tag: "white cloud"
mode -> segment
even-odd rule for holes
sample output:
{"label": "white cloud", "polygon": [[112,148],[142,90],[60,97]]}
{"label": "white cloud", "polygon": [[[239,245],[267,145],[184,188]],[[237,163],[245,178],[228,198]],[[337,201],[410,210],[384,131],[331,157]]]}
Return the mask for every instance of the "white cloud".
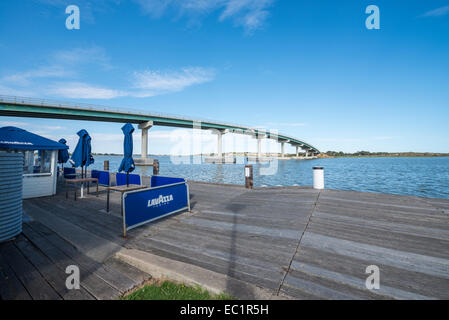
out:
{"label": "white cloud", "polygon": [[443,16],[449,14],[449,6],[444,6],[427,12],[423,14],[423,17],[436,17]]}
{"label": "white cloud", "polygon": [[175,71],[147,70],[133,73],[128,85],[121,86],[121,89],[110,88],[100,84],[91,84],[86,81],[82,81],[82,71],[89,68],[89,71],[106,72],[112,68],[103,48],[94,46],[86,48],[75,48],[68,50],[61,50],[49,55],[48,59],[50,63],[34,69],[6,75],[0,78],[0,94],[33,97],[47,95],[52,95],[64,98],[87,99],[110,99],[127,96],[142,98],[181,91],[188,87],[214,80],[215,73],[213,69],[198,67],[185,67]]}
{"label": "white cloud", "polygon": [[262,27],[266,20],[269,14],[268,8],[273,4],[274,0],[135,0],[141,7],[144,12],[154,17],[159,17],[171,9],[177,12],[177,16],[186,16],[190,18],[196,18],[199,16],[207,14],[213,11],[222,11],[218,21],[223,21],[228,19],[232,19],[236,25],[243,26],[247,32],[251,32]]}
{"label": "white cloud", "polygon": [[268,123],[270,127],[302,127],[306,125],[305,123],[299,122],[271,122],[269,123]]}
{"label": "white cloud", "polygon": [[57,64],[65,66],[77,66],[89,64],[96,64],[105,68],[106,69],[112,68],[109,57],[106,55],[105,50],[101,47],[95,46],[84,48],[72,48],[68,50],[61,50],[56,52],[51,55],[51,60],[56,62]]}
{"label": "white cloud", "polygon": [[16,127],[25,126],[28,124],[24,122],[7,121],[0,121],[0,126],[14,126]]}
{"label": "white cloud", "polygon": [[49,88],[48,93],[61,97],[67,98],[82,99],[111,99],[128,95],[124,92],[120,91],[91,85],[85,83],[77,82],[62,82],[55,85],[50,89]]}
{"label": "white cloud", "polygon": [[134,88],[138,89],[138,92],[133,93],[132,95],[140,97],[147,97],[172,92],[180,91],[190,86],[211,81],[214,77],[214,72],[210,69],[208,69],[197,67],[182,68],[181,71],[169,72],[154,71],[150,70],[141,72],[135,72],[133,84]]}
{"label": "white cloud", "polygon": [[65,77],[71,75],[71,72],[67,71],[64,67],[60,66],[46,66],[20,73],[16,73],[11,75],[4,76],[2,79],[3,82],[5,82],[22,86],[27,86],[31,84],[31,80],[42,78],[60,78]]}

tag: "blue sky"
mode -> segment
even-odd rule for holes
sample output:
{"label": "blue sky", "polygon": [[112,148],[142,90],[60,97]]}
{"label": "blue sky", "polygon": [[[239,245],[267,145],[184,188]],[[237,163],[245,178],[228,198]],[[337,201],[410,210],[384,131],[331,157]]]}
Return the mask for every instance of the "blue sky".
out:
{"label": "blue sky", "polygon": [[[332,150],[352,152],[360,150],[383,151],[449,152],[449,1],[403,1],[397,0],[377,1],[195,0],[96,0],[5,0],[0,2],[0,94],[45,98],[176,114],[266,128],[298,137],[324,151]],[[55,139],[65,137],[74,148],[77,130],[84,128],[92,134],[94,152],[121,152],[122,137],[120,124],[0,117],[0,126],[15,125]],[[156,127],[150,130],[149,152],[154,153],[170,153],[174,143],[191,131]],[[229,135],[224,140],[224,151],[256,150],[255,140]],[[65,7],[71,4],[79,5],[81,15],[81,30],[67,30]],[[365,26],[365,8],[372,3],[380,8],[380,30],[368,30]],[[206,151],[214,151],[214,136],[206,136]],[[138,133],[135,138],[136,152],[140,150]]]}

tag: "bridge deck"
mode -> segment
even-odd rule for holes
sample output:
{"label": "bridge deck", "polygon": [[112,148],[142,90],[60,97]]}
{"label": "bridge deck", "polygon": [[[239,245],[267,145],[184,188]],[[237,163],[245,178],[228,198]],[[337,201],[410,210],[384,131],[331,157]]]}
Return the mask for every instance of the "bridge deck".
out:
{"label": "bridge deck", "polygon": [[[192,264],[269,289],[275,294],[287,295],[299,299],[406,299],[449,298],[449,200],[329,190],[318,191],[307,188],[263,188],[249,191],[239,187],[190,182],[192,212],[182,214],[132,230],[127,241],[121,237],[121,219],[117,214],[105,215],[99,211],[105,207],[105,194],[76,201],[64,199],[63,192],[54,197],[25,200],[24,205],[25,212],[35,220],[34,225],[26,226],[24,236],[29,240],[33,230],[57,234],[84,255],[97,262],[107,261],[120,247],[134,248]],[[380,289],[371,291],[365,288],[365,268],[371,264],[380,267]],[[113,211],[120,213],[118,195],[112,194],[111,202]]]}

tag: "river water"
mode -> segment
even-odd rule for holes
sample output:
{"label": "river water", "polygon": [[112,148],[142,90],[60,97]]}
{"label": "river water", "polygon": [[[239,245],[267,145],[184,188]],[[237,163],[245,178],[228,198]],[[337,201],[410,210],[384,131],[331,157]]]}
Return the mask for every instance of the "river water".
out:
{"label": "river water", "polygon": [[[279,160],[268,163],[254,163],[254,183],[255,187],[270,186],[309,186],[313,184],[313,166],[323,166],[325,170],[325,187],[329,189],[348,190],[418,196],[425,197],[449,199],[449,157],[416,157],[380,158],[340,158],[305,160]],[[244,185],[244,165],[246,161],[243,157],[237,158],[237,164],[212,164],[206,163],[199,157],[186,157],[152,156],[160,161],[160,175],[179,177],[183,177],[190,180]],[[89,169],[103,169],[103,160],[110,160],[110,171],[117,171],[122,158],[121,156],[102,156],[96,155],[94,164]],[[152,168],[148,167],[148,172],[152,174]],[[136,168],[135,173],[140,173],[140,169]]]}

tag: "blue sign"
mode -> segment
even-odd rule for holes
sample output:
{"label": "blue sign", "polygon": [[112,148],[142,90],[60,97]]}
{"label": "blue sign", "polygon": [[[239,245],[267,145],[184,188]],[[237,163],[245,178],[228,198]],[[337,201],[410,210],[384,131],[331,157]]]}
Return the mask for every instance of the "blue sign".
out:
{"label": "blue sign", "polygon": [[184,182],[177,183],[153,188],[130,191],[123,194],[123,222],[124,234],[126,237],[126,231],[144,224],[184,210],[190,210],[189,192],[187,184]]}
{"label": "blue sign", "polygon": [[171,184],[182,182],[186,182],[184,178],[166,177],[157,175],[153,175],[152,177],[151,175],[150,186],[152,187],[156,187]]}

